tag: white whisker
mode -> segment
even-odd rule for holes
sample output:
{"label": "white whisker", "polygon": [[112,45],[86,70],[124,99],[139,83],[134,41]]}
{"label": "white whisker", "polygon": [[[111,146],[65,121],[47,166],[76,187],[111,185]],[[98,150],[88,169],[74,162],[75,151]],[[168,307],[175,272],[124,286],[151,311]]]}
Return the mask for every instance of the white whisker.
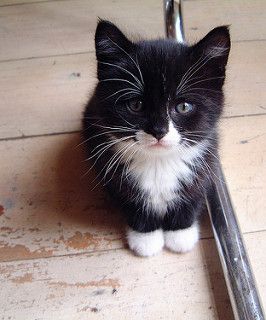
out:
{"label": "white whisker", "polygon": [[[209,52],[206,56],[200,57],[196,63],[189,69],[192,69],[193,67],[192,74],[190,71],[188,77],[185,75],[189,72],[186,72],[186,73],[181,80],[180,84],[179,85],[176,91],[176,95],[177,94],[182,90],[184,86],[187,82],[187,80],[191,79],[192,76],[197,72],[210,60],[218,56],[212,54],[215,53],[215,48]],[[186,76],[186,80],[184,82],[182,79]],[[180,87],[181,81],[183,84],[181,89]],[[195,70],[195,65],[197,65],[197,67]]]}
{"label": "white whisker", "polygon": [[115,67],[120,69],[121,70],[122,70],[132,76],[136,81],[142,90],[143,90],[143,85],[140,81],[134,74],[122,67],[115,64],[108,63],[106,62],[98,61],[98,63],[107,65]]}
{"label": "white whisker", "polygon": [[114,175],[118,168],[120,163],[127,151],[131,149],[136,142],[135,143],[128,145],[124,146],[124,147],[117,151],[113,157],[114,157],[113,161],[110,163],[106,170],[106,172],[103,179],[104,181],[107,175],[116,164],[115,170],[114,170],[112,175],[110,179],[104,184],[106,184],[111,181]]}
{"label": "white whisker", "polygon": [[83,176],[87,175],[92,169],[96,164],[100,157],[110,148],[117,143],[124,141],[133,137],[135,136],[127,136],[122,138],[110,141],[110,143],[106,146],[103,147],[99,150],[92,156],[86,159],[86,161],[88,161],[95,157],[97,154],[98,156],[93,164],[90,168]]}
{"label": "white whisker", "polygon": [[132,124],[123,117],[122,116],[120,113],[118,113],[119,117],[129,125],[133,128],[130,130],[135,130],[135,128],[136,126]]}
{"label": "white whisker", "polygon": [[130,92],[127,92],[123,94],[118,97],[115,101],[114,105],[116,105],[116,104],[120,98],[124,97],[122,96],[130,95],[131,94],[134,98],[134,93]]}
{"label": "white whisker", "polygon": [[111,129],[112,131],[112,129],[116,130],[123,129],[128,131],[132,131],[133,129],[129,127],[119,126],[114,126],[116,127],[112,126],[105,126],[97,124],[95,124],[95,126],[106,129]]}
{"label": "white whisker", "polygon": [[130,91],[136,93],[138,93],[138,91],[131,88],[124,88],[126,89],[121,89],[112,94],[105,98],[101,100],[102,102],[105,101],[110,98],[121,92],[126,91]]}
{"label": "white whisker", "polygon": [[[85,160],[90,160],[96,156],[100,153],[100,156],[108,149],[115,144],[121,142],[130,138],[132,138],[136,136],[134,135],[130,136],[128,136],[120,138],[113,140],[111,140],[109,144],[106,146],[105,146],[99,150],[90,157]],[[104,150],[102,153],[101,151],[104,149]],[[99,159],[99,158],[100,157],[96,158]]]}
{"label": "white whisker", "polygon": [[205,57],[203,56],[201,56],[193,65],[189,67],[189,68],[185,73],[181,79],[181,80],[176,90],[177,93],[181,88],[182,90],[183,85],[185,85],[186,81],[190,79],[191,78],[190,76],[191,72],[193,72],[195,68],[197,68],[198,65],[203,61]]}
{"label": "white whisker", "polygon": [[[201,80],[194,82],[191,84],[187,86],[183,89],[178,92],[180,93],[185,92],[188,90],[186,89],[193,88],[193,86],[199,83],[200,83],[204,82],[218,79],[222,79],[226,77],[222,76],[220,77],[213,77]],[[191,79],[190,81],[194,80],[195,79]]]}
{"label": "white whisker", "polygon": [[[129,168],[130,162],[133,158],[134,154],[140,150],[138,149],[135,150],[131,153],[130,154],[126,160],[124,164],[123,169],[121,176],[120,185],[120,189],[121,191],[122,182],[124,174],[125,174],[126,178],[127,177]],[[137,142],[136,142],[133,144],[134,146],[139,143]]]}
{"label": "white whisker", "polygon": [[105,135],[112,133],[120,133],[129,132],[133,132],[133,129],[129,130],[120,130],[116,129],[118,130],[113,130],[102,132],[98,134],[96,134],[83,141],[76,146],[76,148],[91,140],[92,139],[93,139],[100,136]]}
{"label": "white whisker", "polygon": [[[121,139],[125,138],[123,136],[122,138],[113,139],[110,141],[106,141],[98,145],[93,149],[92,149],[91,153],[92,153],[96,150],[102,146],[107,145],[111,142],[118,141],[118,142],[122,140]],[[135,135],[131,135],[133,136],[127,136],[126,138],[129,137],[135,137]]]}
{"label": "white whisker", "polygon": [[215,93],[221,93],[221,91],[212,89],[210,89],[202,87],[195,87],[197,88],[192,87],[191,89],[185,91],[185,93],[193,92],[195,90],[207,91]]}
{"label": "white whisker", "polygon": [[192,132],[188,132],[184,131],[185,134],[192,137],[192,138],[195,137],[201,138],[204,139],[212,140],[217,141],[218,139],[213,137],[202,135]]}
{"label": "white whisker", "polygon": [[135,60],[131,57],[131,55],[122,48],[115,42],[109,37],[107,38],[114,44],[122,51],[128,56],[135,65],[139,72],[141,79],[141,80],[144,85],[143,77],[139,66]]}
{"label": "white whisker", "polygon": [[[116,162],[115,156],[116,158],[117,154],[122,153],[120,152],[124,150],[119,149],[109,160],[107,163],[98,174],[94,180],[93,181],[93,182],[100,177],[101,174],[107,166],[109,167],[105,170],[107,170],[103,178],[96,184],[92,190],[94,190],[101,182],[105,180],[106,176]],[[112,166],[108,171],[108,169],[110,166],[111,164]],[[128,145],[127,145],[124,147],[128,147]],[[113,165],[112,163],[113,161]],[[105,184],[106,186],[106,183]]]}
{"label": "white whisker", "polygon": [[138,90],[138,92],[142,93],[141,92],[141,91],[139,87],[135,84],[128,80],[119,78],[110,78],[106,79],[103,79],[99,81],[100,83],[103,82],[114,81],[118,81],[128,83],[130,84]]}

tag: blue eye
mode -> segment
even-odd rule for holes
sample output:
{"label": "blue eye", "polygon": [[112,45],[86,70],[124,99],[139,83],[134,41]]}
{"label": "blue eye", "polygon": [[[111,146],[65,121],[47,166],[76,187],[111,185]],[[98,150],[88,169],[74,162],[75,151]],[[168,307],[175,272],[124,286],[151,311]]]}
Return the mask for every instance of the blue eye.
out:
{"label": "blue eye", "polygon": [[175,108],[176,112],[180,113],[181,114],[187,114],[193,111],[194,110],[194,106],[192,104],[185,102],[181,102],[183,103],[179,103]]}

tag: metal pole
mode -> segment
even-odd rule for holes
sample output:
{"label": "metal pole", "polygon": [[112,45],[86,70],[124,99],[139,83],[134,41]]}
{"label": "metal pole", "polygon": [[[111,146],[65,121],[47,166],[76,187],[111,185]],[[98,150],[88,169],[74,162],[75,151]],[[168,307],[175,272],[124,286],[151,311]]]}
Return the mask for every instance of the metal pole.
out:
{"label": "metal pole", "polygon": [[165,23],[166,35],[168,38],[172,38],[177,40],[179,42],[183,42],[185,41],[184,36],[183,24],[182,13],[181,15],[182,10],[181,6],[182,2],[180,1],[164,0],[164,11]]}
{"label": "metal pole", "polygon": [[[255,280],[250,265],[248,257],[234,211],[231,202],[228,190],[224,178],[221,167],[220,162],[217,162],[217,176],[213,180],[212,192],[206,198],[206,202],[217,247],[223,269],[226,282],[234,314],[235,320],[265,320],[262,307],[256,287]],[[185,42],[182,18],[182,1],[164,0],[164,4],[165,24],[167,37],[176,39],[179,42]]]}

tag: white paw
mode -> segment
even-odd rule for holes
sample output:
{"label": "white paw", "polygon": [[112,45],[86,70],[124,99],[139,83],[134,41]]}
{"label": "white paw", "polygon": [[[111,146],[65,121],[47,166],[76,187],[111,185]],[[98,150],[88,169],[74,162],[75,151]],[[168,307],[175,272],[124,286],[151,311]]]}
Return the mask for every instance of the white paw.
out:
{"label": "white paw", "polygon": [[164,232],[164,234],[165,246],[171,251],[183,253],[191,250],[197,242],[199,239],[199,231],[198,226],[195,222],[191,227],[185,229],[181,229],[176,231],[168,231]]}
{"label": "white paw", "polygon": [[164,243],[163,233],[162,230],[157,230],[150,232],[146,233],[142,233],[129,229],[127,233],[127,238],[130,249],[140,256],[151,256],[156,254],[162,250]]}

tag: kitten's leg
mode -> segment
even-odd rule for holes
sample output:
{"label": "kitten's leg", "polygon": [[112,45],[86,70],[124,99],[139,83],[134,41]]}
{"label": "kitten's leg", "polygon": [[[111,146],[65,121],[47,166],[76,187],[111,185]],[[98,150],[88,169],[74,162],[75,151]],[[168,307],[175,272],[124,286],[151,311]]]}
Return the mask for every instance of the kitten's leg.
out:
{"label": "kitten's leg", "polygon": [[164,231],[164,235],[165,247],[174,252],[184,253],[191,250],[195,245],[199,239],[199,229],[197,219],[201,209],[198,205],[195,207],[185,204],[179,208],[175,210],[174,209],[167,213],[164,220],[163,227]]}
{"label": "kitten's leg", "polygon": [[151,213],[137,211],[137,207],[133,212],[132,207],[127,208],[127,217],[129,228],[127,231],[127,237],[129,248],[136,254],[140,256],[152,256],[160,252],[164,245],[164,239],[163,232],[161,228],[159,219],[157,218]]}

